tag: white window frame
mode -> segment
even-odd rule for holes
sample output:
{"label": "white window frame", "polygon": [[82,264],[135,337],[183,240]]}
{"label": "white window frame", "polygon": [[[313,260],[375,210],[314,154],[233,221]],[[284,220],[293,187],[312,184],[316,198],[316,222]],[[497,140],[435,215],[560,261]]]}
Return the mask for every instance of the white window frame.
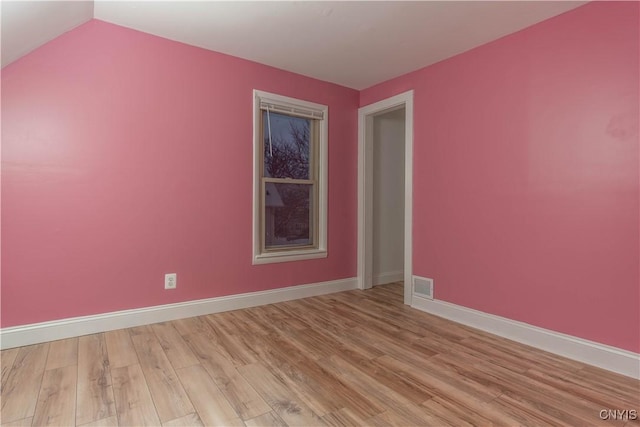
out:
{"label": "white window frame", "polygon": [[[253,152],[254,158],[253,173],[253,265],[323,258],[327,257],[327,224],[328,182],[328,106],[258,90],[253,90]],[[262,251],[262,230],[261,223],[262,219],[261,204],[261,178],[260,174],[262,158],[262,135],[260,122],[262,113],[260,107],[261,101],[285,106],[322,112],[323,117],[318,124],[319,128],[318,145],[318,179],[317,188],[318,194],[317,231],[317,247],[307,248]]]}

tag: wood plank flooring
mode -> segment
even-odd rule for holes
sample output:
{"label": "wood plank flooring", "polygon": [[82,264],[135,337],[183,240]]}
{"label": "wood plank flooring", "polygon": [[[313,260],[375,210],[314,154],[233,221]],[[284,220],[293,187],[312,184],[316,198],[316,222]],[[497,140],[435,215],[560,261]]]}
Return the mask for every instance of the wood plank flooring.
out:
{"label": "wood plank flooring", "polygon": [[[640,426],[640,382],[469,328],[410,308],[402,304],[402,284],[396,283],[364,291],[353,291],[115,331],[1,351],[2,380],[0,422],[2,426],[45,425],[126,426],[342,426],[585,425]],[[599,415],[601,410],[637,410],[637,419],[602,420]]]}

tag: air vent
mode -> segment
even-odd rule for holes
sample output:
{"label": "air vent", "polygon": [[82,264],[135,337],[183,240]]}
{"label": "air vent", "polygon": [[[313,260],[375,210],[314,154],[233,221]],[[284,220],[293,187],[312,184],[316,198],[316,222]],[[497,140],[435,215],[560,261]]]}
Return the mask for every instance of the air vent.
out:
{"label": "air vent", "polygon": [[422,297],[430,299],[433,299],[433,292],[434,280],[430,278],[426,278],[415,276],[413,276],[413,295]]}

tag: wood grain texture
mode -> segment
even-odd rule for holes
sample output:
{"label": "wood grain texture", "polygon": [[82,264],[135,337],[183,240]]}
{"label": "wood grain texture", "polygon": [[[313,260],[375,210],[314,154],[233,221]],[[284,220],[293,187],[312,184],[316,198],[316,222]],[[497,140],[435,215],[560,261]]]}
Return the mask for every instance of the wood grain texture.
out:
{"label": "wood grain texture", "polygon": [[112,369],[131,365],[139,363],[138,358],[132,343],[129,331],[125,329],[121,329],[119,330],[110,331],[105,333],[105,339],[107,347],[110,366]]}
{"label": "wood grain texture", "polygon": [[171,322],[176,329],[180,334],[180,335],[184,336],[196,333],[203,334],[207,334],[211,332],[211,328],[207,321],[205,316],[200,316],[198,317],[194,317],[176,320]]}
{"label": "wood grain texture", "polygon": [[[182,427],[187,426],[194,427],[205,426],[201,420],[197,413],[192,413],[183,417],[176,419],[168,421],[162,424],[163,427]],[[213,424],[206,424],[209,425],[215,425]]]}
{"label": "wood grain texture", "polygon": [[395,391],[366,374],[357,367],[336,355],[320,362],[325,369],[336,372],[343,382],[348,383],[350,388],[361,394],[366,396],[380,410],[377,412],[384,412],[386,408],[391,408],[397,410],[402,407],[409,406],[412,402],[409,397],[401,394]]}
{"label": "wood grain texture", "polygon": [[245,421],[245,425],[248,427],[286,427],[287,425],[278,415],[272,412],[267,413],[252,419]]}
{"label": "wood grain texture", "polygon": [[7,379],[20,349],[18,348],[14,348],[1,351],[0,354],[1,380],[0,384],[1,388],[4,388],[6,380]]}
{"label": "wood grain texture", "polygon": [[4,383],[1,391],[2,405],[0,411],[2,422],[16,421],[31,417],[34,415],[45,366],[47,356],[49,347],[49,343],[44,343],[20,348],[16,356],[11,369]]}
{"label": "wood grain texture", "polygon": [[365,425],[365,422],[354,413],[347,409],[343,408],[335,412],[327,414],[323,417],[323,420],[327,425],[335,427],[347,427]]}
{"label": "wood grain texture", "polygon": [[319,416],[342,407],[341,393],[336,392],[339,387],[334,387],[333,391],[322,385],[320,381],[331,381],[328,377],[319,374],[319,368],[313,359],[305,357],[301,352],[294,350],[288,352],[286,346],[281,346],[273,341],[269,342],[270,337],[254,336],[245,340],[245,344],[255,352],[257,357],[286,387]]}
{"label": "wood grain texture", "polygon": [[33,421],[33,425],[44,426],[66,426],[75,425],[76,405],[77,367],[72,365],[45,371]]}
{"label": "wood grain texture", "polygon": [[171,323],[164,322],[152,325],[152,328],[161,346],[174,369],[177,369],[193,365],[198,364],[198,360],[185,342],[180,334]]}
{"label": "wood grain texture", "polygon": [[49,351],[45,370],[54,369],[78,364],[77,363],[78,351],[78,338],[70,338],[68,339],[54,341],[50,343]]}
{"label": "wood grain texture", "polygon": [[270,371],[260,364],[244,365],[238,369],[239,371],[256,390],[260,395],[270,406],[277,415],[289,426],[320,426],[325,424],[320,418],[303,403],[289,392],[289,391]]}
{"label": "wood grain texture", "polygon": [[194,407],[205,425],[241,425],[242,423],[239,417],[229,402],[210,377],[204,368],[200,365],[196,365],[183,368],[177,371],[179,377]]}
{"label": "wood grain texture", "polygon": [[161,422],[169,421],[193,413],[194,409],[170,363],[155,335],[147,333],[132,336],[133,343],[139,358],[142,369]]}
{"label": "wood grain texture", "polygon": [[33,417],[28,417],[30,418],[25,418],[20,420],[12,421],[5,423],[0,424],[1,427],[31,427],[32,423]]}
{"label": "wood grain texture", "polygon": [[218,352],[218,347],[215,342],[211,341],[207,335],[199,334],[193,334],[185,337],[191,347],[202,365],[227,399],[242,420],[254,418],[267,412],[271,411],[271,407],[267,404],[248,382],[240,375],[231,361]]}
{"label": "wood grain texture", "polygon": [[365,421],[364,425],[381,426],[432,426],[436,427],[445,426],[455,426],[462,425],[459,420],[455,421],[447,421],[435,415],[422,406],[409,404],[396,410],[388,410],[370,419]]}
{"label": "wood grain texture", "polygon": [[116,414],[115,409],[108,355],[103,333],[80,337],[78,343],[78,374],[76,416],[76,423],[84,424],[110,417]]}
{"label": "wood grain texture", "polygon": [[[640,427],[640,420],[600,420],[600,409],[640,410],[640,382],[433,316],[402,304],[402,284],[391,284],[364,291],[351,291],[144,326],[10,350],[2,351],[2,426],[48,424],[99,426],[165,425],[284,426],[467,426],[471,425],[522,426],[567,426],[584,425]],[[75,410],[76,420],[72,420],[73,408],[73,370],[77,370]]]}
{"label": "wood grain texture", "polygon": [[160,425],[160,421],[154,405],[140,365],[137,364],[113,369],[112,373],[113,379],[113,388],[118,420],[118,424],[124,426],[156,426]]}
{"label": "wood grain texture", "polygon": [[111,416],[111,417],[99,420],[89,423],[81,425],[83,427],[117,427],[118,425],[118,421],[117,416]]}

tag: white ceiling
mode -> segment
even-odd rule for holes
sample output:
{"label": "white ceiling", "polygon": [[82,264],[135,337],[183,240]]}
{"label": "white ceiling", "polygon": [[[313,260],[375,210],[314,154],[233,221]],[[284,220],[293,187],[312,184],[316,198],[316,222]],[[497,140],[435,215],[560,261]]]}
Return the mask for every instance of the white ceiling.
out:
{"label": "white ceiling", "polygon": [[567,1],[419,1],[415,2],[389,1],[127,1],[64,2],[7,1],[2,0],[2,66],[75,26],[94,18],[174,40],[258,62],[357,89],[361,89],[434,63],[579,6],[587,2]]}
{"label": "white ceiling", "polygon": [[92,1],[80,1],[76,2],[68,1],[2,1],[0,2],[1,26],[1,62],[3,67],[49,41],[79,25],[88,21],[93,18],[94,5]]}

